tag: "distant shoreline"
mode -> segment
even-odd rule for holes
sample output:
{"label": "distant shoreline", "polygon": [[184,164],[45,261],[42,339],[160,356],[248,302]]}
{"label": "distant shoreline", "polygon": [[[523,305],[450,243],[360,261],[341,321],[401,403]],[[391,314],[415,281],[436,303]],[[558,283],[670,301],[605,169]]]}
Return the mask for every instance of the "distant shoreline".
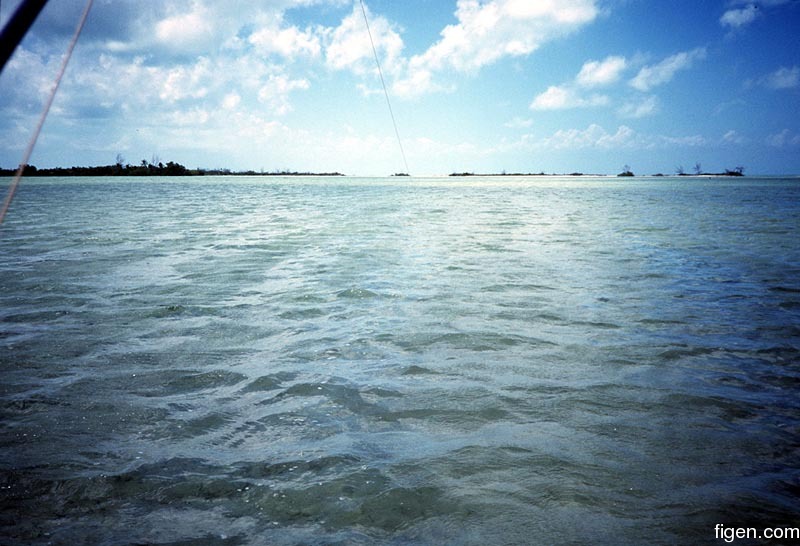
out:
{"label": "distant shoreline", "polygon": [[[155,176],[159,177],[238,176],[265,177],[344,177],[349,175],[336,171],[331,172],[293,171],[288,170],[258,171],[250,170],[236,171],[225,168],[207,169],[201,168],[189,169],[182,165],[174,162],[152,164],[143,160],[139,165],[124,164],[119,163],[111,165],[84,167],[80,166],[45,168],[27,165],[23,173],[23,177],[120,177]],[[716,173],[690,173],[679,172],[672,174],[657,173],[651,174],[635,174],[628,169],[618,174],[573,172],[565,173],[525,172],[502,172],[496,173],[456,172],[434,176],[457,177],[600,177],[606,178],[621,177],[656,178],[662,177],[681,178],[725,177],[741,177],[745,176],[743,167]],[[18,169],[0,169],[0,177],[13,177]],[[393,173],[388,177],[411,177],[406,173]],[[774,176],[798,176],[796,175],[770,175]]]}
{"label": "distant shoreline", "polygon": [[[244,171],[233,171],[229,169],[189,169],[180,164],[172,162],[154,164],[144,161],[139,165],[119,164],[89,167],[66,167],[44,168],[40,169],[32,165],[26,166],[22,176],[29,177],[44,177],[48,176],[67,177],[106,177],[129,176],[217,176],[221,175],[240,176],[313,176],[340,177],[345,175],[338,172],[312,172],[284,171],[259,172],[250,170]],[[14,176],[18,169],[0,169],[0,176]]]}
{"label": "distant shoreline", "polygon": [[738,177],[745,176],[743,171],[735,170],[727,170],[721,173],[675,174],[667,175],[662,173],[658,173],[649,175],[637,175],[629,171],[622,172],[616,175],[606,174],[574,172],[570,173],[546,173],[542,172],[536,173],[474,173],[470,172],[454,173],[449,174],[450,177],[470,177],[474,176],[487,177],[531,176],[530,177],[552,176],[565,177],[563,176],[578,177],[668,177],[694,178],[711,177]]}

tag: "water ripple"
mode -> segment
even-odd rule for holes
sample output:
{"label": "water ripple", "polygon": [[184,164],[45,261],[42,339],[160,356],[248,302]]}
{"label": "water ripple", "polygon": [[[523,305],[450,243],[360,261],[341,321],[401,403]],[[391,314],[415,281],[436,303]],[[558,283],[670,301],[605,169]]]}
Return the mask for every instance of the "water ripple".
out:
{"label": "water ripple", "polygon": [[797,519],[800,458],[800,326],[798,220],[800,189],[794,180],[637,180],[522,178],[451,180],[209,178],[201,180],[33,180],[25,186],[0,238],[0,532],[8,544],[498,544],[709,543],[715,524],[779,527]]}

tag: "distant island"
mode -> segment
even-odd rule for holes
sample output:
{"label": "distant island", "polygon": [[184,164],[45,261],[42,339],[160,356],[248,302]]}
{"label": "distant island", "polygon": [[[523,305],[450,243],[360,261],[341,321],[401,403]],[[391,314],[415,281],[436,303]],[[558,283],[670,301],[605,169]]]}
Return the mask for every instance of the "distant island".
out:
{"label": "distant island", "polygon": [[[117,176],[201,176],[210,175],[253,176],[345,176],[340,172],[301,172],[284,170],[267,172],[245,171],[233,171],[229,169],[189,169],[178,163],[171,161],[165,164],[159,161],[154,163],[143,160],[139,165],[124,164],[120,162],[112,165],[85,167],[80,166],[48,168],[38,168],[32,165],[27,165],[22,173],[24,177],[45,177],[49,176],[74,177],[92,176],[96,177]],[[17,169],[0,169],[0,176],[12,176],[16,174]]]}
{"label": "distant island", "polygon": [[[543,172],[535,173],[480,173],[466,172],[454,173],[447,175],[451,177],[499,177],[524,176],[528,177],[533,176],[570,176],[574,177],[589,176],[604,177],[610,175],[606,174],[588,174],[580,172],[562,173],[552,173],[548,174]],[[738,169],[728,170],[718,173],[708,173],[704,172],[697,174],[677,173],[673,176],[687,177],[694,176],[700,176],[725,177],[729,176],[734,177],[744,176],[743,171]],[[636,175],[630,170],[625,170],[616,175],[618,177],[635,177]],[[672,176],[661,173],[657,173],[649,176],[658,177]]]}
{"label": "distant island", "polygon": [[485,173],[463,172],[455,172],[448,175],[451,177],[460,177],[483,176],[495,176],[493,177],[502,176],[606,176],[602,174],[590,174],[588,175],[581,172],[574,172],[566,174],[562,174],[554,173],[548,174],[544,172],[535,173],[531,172],[526,173],[520,172],[509,173],[504,171],[500,173]]}
{"label": "distant island", "polygon": [[[713,173],[704,172],[700,163],[699,162],[695,164],[692,175],[687,173],[682,165],[677,167],[675,171],[675,175],[683,177],[684,176],[724,176],[739,177],[744,176],[744,171],[746,169],[742,166],[738,166],[733,169],[727,169],[723,172]],[[666,175],[659,173],[652,176],[660,177]]]}
{"label": "distant island", "polygon": [[[531,172],[525,173],[521,172],[509,173],[504,170],[500,173],[453,172],[448,176],[455,177],[488,176],[496,177],[501,176],[609,176],[606,174],[586,174],[581,172],[561,173],[562,174],[554,173],[548,175],[544,171],[536,173]],[[723,172],[715,173],[708,173],[703,171],[700,162],[695,164],[692,175],[687,174],[682,166],[678,166],[675,171],[675,176],[712,176],[716,177],[733,176],[733,177],[744,176],[744,167],[740,166],[733,169],[727,169]],[[615,176],[619,177],[634,177],[636,176],[630,166],[625,164],[620,173]],[[662,173],[650,175],[656,177],[662,177],[667,176]]]}
{"label": "distant island", "polygon": [[[213,169],[189,169],[183,165],[170,161],[165,164],[155,159],[151,161],[142,160],[139,165],[125,164],[122,158],[118,156],[118,161],[112,165],[82,167],[81,166],[46,168],[38,168],[33,165],[27,165],[22,175],[26,177],[91,177],[140,176],[156,176],[160,177],[183,176],[280,176],[284,177],[299,176],[340,177],[347,176],[339,172],[320,172],[277,170],[267,172],[250,170],[238,171],[223,168]],[[503,172],[496,173],[452,172],[449,177],[491,177],[574,176],[610,176],[606,174],[586,174],[582,172],[559,173],[531,172]],[[677,167],[674,176],[684,177],[690,176],[739,177],[744,175],[744,166],[715,173],[704,172],[698,162],[692,174],[687,174],[682,166]],[[636,176],[629,166],[625,165],[617,177],[632,177]],[[16,169],[0,169],[0,176],[9,177],[16,174]],[[391,175],[393,177],[410,177],[408,173],[398,172]],[[659,177],[669,176],[662,173],[658,173],[650,176]]]}

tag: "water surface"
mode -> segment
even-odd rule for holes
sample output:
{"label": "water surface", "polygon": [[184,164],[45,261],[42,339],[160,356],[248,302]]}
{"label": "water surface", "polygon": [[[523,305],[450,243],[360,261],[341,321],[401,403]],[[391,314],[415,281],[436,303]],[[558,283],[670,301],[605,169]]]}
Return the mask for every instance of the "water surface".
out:
{"label": "water surface", "polygon": [[800,477],[800,183],[790,179],[616,179],[570,178],[363,179],[209,177],[184,179],[26,179],[0,232],[0,542],[7,544],[571,544],[714,543],[714,525],[773,527],[798,524]]}

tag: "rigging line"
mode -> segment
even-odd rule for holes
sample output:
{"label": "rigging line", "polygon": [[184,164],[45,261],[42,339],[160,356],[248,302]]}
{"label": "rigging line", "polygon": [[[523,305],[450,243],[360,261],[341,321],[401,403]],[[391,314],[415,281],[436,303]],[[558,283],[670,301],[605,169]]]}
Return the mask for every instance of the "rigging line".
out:
{"label": "rigging line", "polygon": [[94,0],[88,0],[85,8],[77,26],[73,37],[64,56],[60,69],[55,80],[51,91],[34,132],[29,142],[22,160],[9,187],[6,197],[0,210],[0,224],[2,224],[15,193],[23,172],[27,166],[34,147],[37,141],[47,117],[62,79],[66,71],[67,65],[71,57],[92,6]]}
{"label": "rigging line", "polygon": [[377,67],[390,115],[394,128],[400,150],[405,168],[405,174],[409,174],[409,170],[408,165],[397,125],[391,104],[386,84],[383,75],[376,48],[370,29],[367,15],[363,0],[359,0],[367,31],[372,48]]}

